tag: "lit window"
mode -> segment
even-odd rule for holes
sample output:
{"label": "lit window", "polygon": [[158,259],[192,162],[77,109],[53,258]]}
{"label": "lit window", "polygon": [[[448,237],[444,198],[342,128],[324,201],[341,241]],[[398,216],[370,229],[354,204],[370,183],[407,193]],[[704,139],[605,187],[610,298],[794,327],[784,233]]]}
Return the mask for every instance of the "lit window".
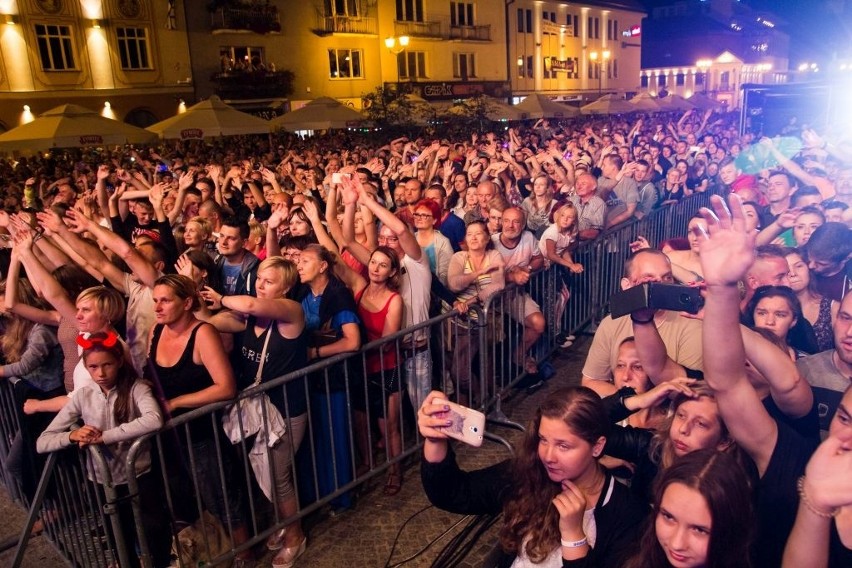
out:
{"label": "lit window", "polygon": [[39,54],[42,66],[45,71],[53,71],[72,70],[76,69],[70,26],[35,24],[35,30]]}
{"label": "lit window", "polygon": [[142,70],[151,68],[148,46],[147,30],[144,28],[117,28],[116,32],[122,70]]}
{"label": "lit window", "polygon": [[361,50],[337,49],[328,49],[330,78],[335,79],[342,79],[363,78],[362,60],[363,58]]}

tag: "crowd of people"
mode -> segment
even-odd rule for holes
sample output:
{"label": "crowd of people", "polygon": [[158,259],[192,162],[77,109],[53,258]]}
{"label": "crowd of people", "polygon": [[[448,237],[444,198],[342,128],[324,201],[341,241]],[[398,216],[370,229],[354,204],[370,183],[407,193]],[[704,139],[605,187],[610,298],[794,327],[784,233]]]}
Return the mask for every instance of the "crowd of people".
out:
{"label": "crowd of people", "polygon": [[[738,135],[732,117],[687,112],[676,121],[669,115],[561,124],[547,120],[456,140],[398,138],[384,143],[350,134],[309,139],[244,138],[158,147],[58,152],[0,162],[4,208],[0,214],[5,290],[1,377],[18,376],[29,390],[22,408],[39,451],[105,443],[115,483],[127,483],[123,460],[133,440],[192,410],[234,398],[239,392],[383,338],[399,338],[363,353],[363,360],[339,360],[224,413],[220,421],[195,420],[166,446],[174,494],[193,495],[228,528],[237,548],[252,536],[238,449],[251,441],[251,472],[280,519],[293,518],[305,492],[326,496],[372,468],[377,445],[390,463],[383,494],[394,496],[401,490],[402,414],[410,403],[425,439],[423,481],[431,500],[454,511],[505,512],[501,543],[504,565],[759,566],[798,565],[799,543],[825,540],[825,564],[849,565],[852,537],[845,521],[852,497],[833,464],[847,468],[848,385],[852,371],[852,284],[849,277],[852,152],[804,129],[797,145]],[[573,283],[587,270],[573,255],[581,243],[702,191],[732,197],[730,213],[720,201],[682,228],[683,237],[653,244],[640,237],[625,267],[622,287],[673,281],[706,289],[703,321],[652,309],[599,323],[578,388],[549,393],[516,459],[483,472],[461,473],[446,443],[434,389],[452,388],[461,405],[479,406],[479,309],[509,285],[524,288],[539,270],[556,271],[558,284],[542,294],[517,293],[505,315],[520,329],[514,366],[540,378],[533,347],[546,332],[567,349],[575,339],[561,324]],[[297,520],[273,532],[266,542],[276,567],[293,567],[308,542]],[[168,537],[148,526],[166,527],[164,502],[145,501],[146,535],[155,566],[168,566]],[[3,465],[32,493],[26,441],[18,438]],[[144,449],[135,466],[141,492],[159,490],[155,455]],[[422,322],[452,310],[453,352]],[[294,483],[295,455],[307,452],[314,469]],[[136,537],[130,514],[120,516],[129,542]],[[254,552],[242,546],[236,562],[250,565]],[[448,378],[439,367],[444,356],[452,361]],[[653,509],[653,521],[641,538],[640,527]],[[812,458],[822,430],[830,435]],[[638,541],[643,554],[626,558]],[[346,493],[334,505],[351,505]]]}

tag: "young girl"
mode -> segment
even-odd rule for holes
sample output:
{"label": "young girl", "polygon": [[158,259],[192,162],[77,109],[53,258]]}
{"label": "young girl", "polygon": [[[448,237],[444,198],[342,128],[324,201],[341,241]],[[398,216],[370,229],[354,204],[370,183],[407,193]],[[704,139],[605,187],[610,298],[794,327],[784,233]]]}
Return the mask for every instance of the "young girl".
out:
{"label": "young girl", "polygon": [[[539,247],[544,257],[546,266],[553,264],[558,266],[557,273],[560,278],[555,289],[548,292],[545,297],[545,313],[555,315],[548,320],[551,331],[555,336],[561,332],[561,319],[570,296],[570,286],[574,274],[582,273],[584,269],[582,265],[573,261],[570,250],[577,242],[579,233],[578,228],[578,212],[571,200],[555,204],[550,215],[551,224],[545,229],[539,242]],[[569,339],[561,345],[568,348],[573,340]],[[548,284],[553,284],[554,280],[548,278]]]}
{"label": "young girl", "polygon": [[547,396],[529,427],[516,457],[484,469],[468,472],[460,470],[448,445],[444,428],[451,425],[447,418],[446,394],[431,392],[418,412],[419,432],[425,438],[421,474],[424,488],[430,501],[442,509],[461,514],[495,514],[503,511],[503,527],[500,533],[502,558],[494,564],[501,566],[596,566],[610,568],[620,567],[625,553],[631,550],[646,507],[634,500],[627,490],[597,463],[606,442],[608,427],[604,405],[596,393],[584,387],[558,389]]}
{"label": "young girl", "polygon": [[755,291],[754,295],[747,305],[743,317],[743,323],[755,328],[768,330],[779,339],[794,360],[817,351],[817,341],[812,329],[806,324],[798,298],[790,288],[785,286],[761,286]]}
{"label": "young girl", "polygon": [[702,450],[683,457],[663,473],[655,486],[654,519],[649,525],[642,540],[640,549],[626,566],[630,568],[745,568],[751,566],[749,547],[753,524],[752,497],[747,475],[734,458],[727,454],[710,450]]}
{"label": "young girl", "polygon": [[[125,463],[130,446],[134,440],[161,427],[163,423],[162,412],[149,384],[138,377],[134,369],[127,361],[122,344],[114,332],[97,332],[86,338],[78,335],[78,343],[83,349],[83,362],[94,383],[78,390],[36,441],[39,453],[52,452],[76,443],[82,448],[88,445],[105,444],[108,450],[103,453],[120,497],[128,497]],[[151,457],[149,448],[145,447],[137,455],[136,469],[143,525],[155,567],[168,566],[170,561],[170,543],[169,526],[157,474],[151,472]],[[136,530],[129,499],[120,499],[119,504],[119,516],[125,542],[130,546],[135,540]],[[90,463],[90,480],[103,484],[103,473]],[[85,425],[77,429],[71,429],[81,420]],[[137,558],[130,558],[134,565],[138,565]]]}

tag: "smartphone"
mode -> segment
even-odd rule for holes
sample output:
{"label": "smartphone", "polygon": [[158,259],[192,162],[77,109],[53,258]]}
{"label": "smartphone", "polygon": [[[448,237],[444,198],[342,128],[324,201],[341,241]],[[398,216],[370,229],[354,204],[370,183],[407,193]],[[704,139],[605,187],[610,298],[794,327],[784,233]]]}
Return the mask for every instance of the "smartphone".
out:
{"label": "smartphone", "polygon": [[699,288],[680,285],[652,282],[648,282],[614,294],[610,300],[610,309],[612,318],[616,319],[640,309],[651,308],[661,310],[682,311],[693,314],[697,313],[703,306],[703,299],[700,294]]}
{"label": "smartphone", "polygon": [[434,415],[436,417],[452,421],[451,425],[438,429],[450,437],[475,447],[480,447],[484,439],[486,417],[483,413],[457,404],[449,401],[438,399],[434,399],[432,403],[439,404],[443,403],[449,405],[449,410]]}
{"label": "smartphone", "polygon": [[159,173],[165,173],[169,171],[168,165],[164,164],[159,164],[157,167],[156,171]]}
{"label": "smartphone", "polygon": [[332,183],[335,184],[341,184],[343,179],[349,179],[352,177],[348,174],[343,174],[339,172],[333,172],[331,178],[332,176]]}

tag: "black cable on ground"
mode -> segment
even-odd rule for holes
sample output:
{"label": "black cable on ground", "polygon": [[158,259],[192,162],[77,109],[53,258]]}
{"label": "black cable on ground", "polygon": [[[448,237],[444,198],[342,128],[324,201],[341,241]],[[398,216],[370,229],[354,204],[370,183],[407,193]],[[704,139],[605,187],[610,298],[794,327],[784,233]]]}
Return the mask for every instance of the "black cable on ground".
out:
{"label": "black cable on ground", "polygon": [[447,544],[433,563],[431,568],[451,568],[456,566],[470,553],[474,546],[480,539],[484,533],[488,531],[494,524],[499,519],[500,515],[480,515],[475,518],[455,537]]}

